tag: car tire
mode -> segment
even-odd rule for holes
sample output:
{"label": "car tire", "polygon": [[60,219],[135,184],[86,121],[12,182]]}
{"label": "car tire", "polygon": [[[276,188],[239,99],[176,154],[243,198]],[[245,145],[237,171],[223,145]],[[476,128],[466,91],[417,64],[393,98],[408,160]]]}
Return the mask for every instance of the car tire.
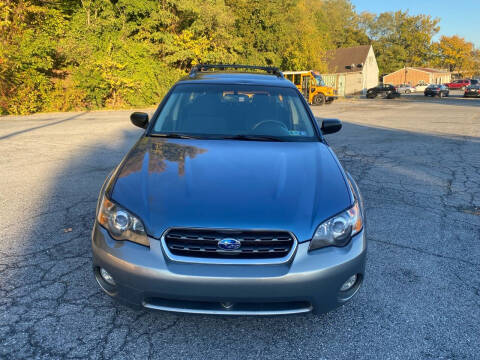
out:
{"label": "car tire", "polygon": [[316,106],[320,106],[324,104],[325,102],[325,96],[322,94],[318,94],[314,96],[313,100],[312,105]]}
{"label": "car tire", "polygon": [[366,97],[369,99],[373,99],[378,95],[375,93],[369,93],[371,94],[367,94]]}

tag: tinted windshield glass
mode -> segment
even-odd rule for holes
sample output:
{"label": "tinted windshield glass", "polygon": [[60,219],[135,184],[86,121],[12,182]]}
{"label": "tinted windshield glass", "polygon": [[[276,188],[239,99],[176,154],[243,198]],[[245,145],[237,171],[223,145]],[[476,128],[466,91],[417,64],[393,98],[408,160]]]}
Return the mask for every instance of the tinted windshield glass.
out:
{"label": "tinted windshield glass", "polygon": [[286,141],[318,141],[313,125],[305,107],[296,89],[288,88],[277,88],[249,85],[185,84],[176,86],[166,102],[153,127],[152,135],[182,135],[203,138],[212,138],[217,139],[242,136],[255,139],[263,136],[266,141],[269,137]]}

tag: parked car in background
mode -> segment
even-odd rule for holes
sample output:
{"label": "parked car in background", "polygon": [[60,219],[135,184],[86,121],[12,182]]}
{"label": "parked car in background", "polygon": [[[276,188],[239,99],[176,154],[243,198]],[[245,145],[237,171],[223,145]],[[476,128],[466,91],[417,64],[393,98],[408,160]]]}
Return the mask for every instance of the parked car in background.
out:
{"label": "parked car in background", "polygon": [[420,82],[416,85],[415,86],[415,91],[418,92],[424,92],[425,90],[430,84],[428,84],[424,82]]}
{"label": "parked car in background", "polygon": [[439,84],[430,84],[424,91],[424,95],[426,96],[430,96],[447,97],[449,94],[449,90],[447,86]]}
{"label": "parked car in background", "polygon": [[390,84],[379,84],[379,85],[373,88],[368,89],[367,92],[366,97],[370,99],[371,99],[375,98],[379,96],[383,98],[388,98],[390,99],[395,98],[400,96],[400,93],[398,92],[396,87]]}
{"label": "parked car in background", "polygon": [[477,85],[471,85],[466,88],[464,93],[464,97],[480,97],[480,84],[475,84]]}
{"label": "parked car in background", "polygon": [[412,93],[416,91],[415,87],[414,87],[409,84],[401,84],[396,87],[398,92],[407,94],[408,93]]}
{"label": "parked car in background", "polygon": [[474,85],[475,84],[479,82],[476,80],[462,79],[460,80],[456,80],[452,82],[445,84],[448,88],[452,90],[457,89],[465,90],[467,86],[473,85],[472,84],[472,80]]}

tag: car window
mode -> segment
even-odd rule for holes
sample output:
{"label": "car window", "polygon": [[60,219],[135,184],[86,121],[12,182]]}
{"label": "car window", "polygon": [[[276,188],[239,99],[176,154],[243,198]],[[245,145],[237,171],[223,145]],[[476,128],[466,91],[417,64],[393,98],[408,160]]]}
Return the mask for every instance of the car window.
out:
{"label": "car window", "polygon": [[287,141],[318,141],[312,121],[302,100],[297,90],[292,88],[268,87],[252,85],[224,84],[180,84],[174,88],[154,124],[151,134],[178,134],[206,138],[217,138],[232,137],[241,135],[254,136],[271,136]]}

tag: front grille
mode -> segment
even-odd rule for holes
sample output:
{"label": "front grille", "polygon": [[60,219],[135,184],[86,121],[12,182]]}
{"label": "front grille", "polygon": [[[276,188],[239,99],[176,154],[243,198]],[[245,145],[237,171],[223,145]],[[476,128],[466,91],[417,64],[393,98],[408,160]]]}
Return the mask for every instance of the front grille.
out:
{"label": "front grille", "polygon": [[[173,229],[168,231],[164,238],[169,251],[175,255],[192,257],[211,258],[246,259],[282,258],[288,255],[294,245],[295,241],[292,235],[288,232],[270,231],[234,231],[218,230],[196,229]],[[224,239],[235,239],[240,243],[240,247],[235,250],[226,250],[219,247],[219,242]]]}

